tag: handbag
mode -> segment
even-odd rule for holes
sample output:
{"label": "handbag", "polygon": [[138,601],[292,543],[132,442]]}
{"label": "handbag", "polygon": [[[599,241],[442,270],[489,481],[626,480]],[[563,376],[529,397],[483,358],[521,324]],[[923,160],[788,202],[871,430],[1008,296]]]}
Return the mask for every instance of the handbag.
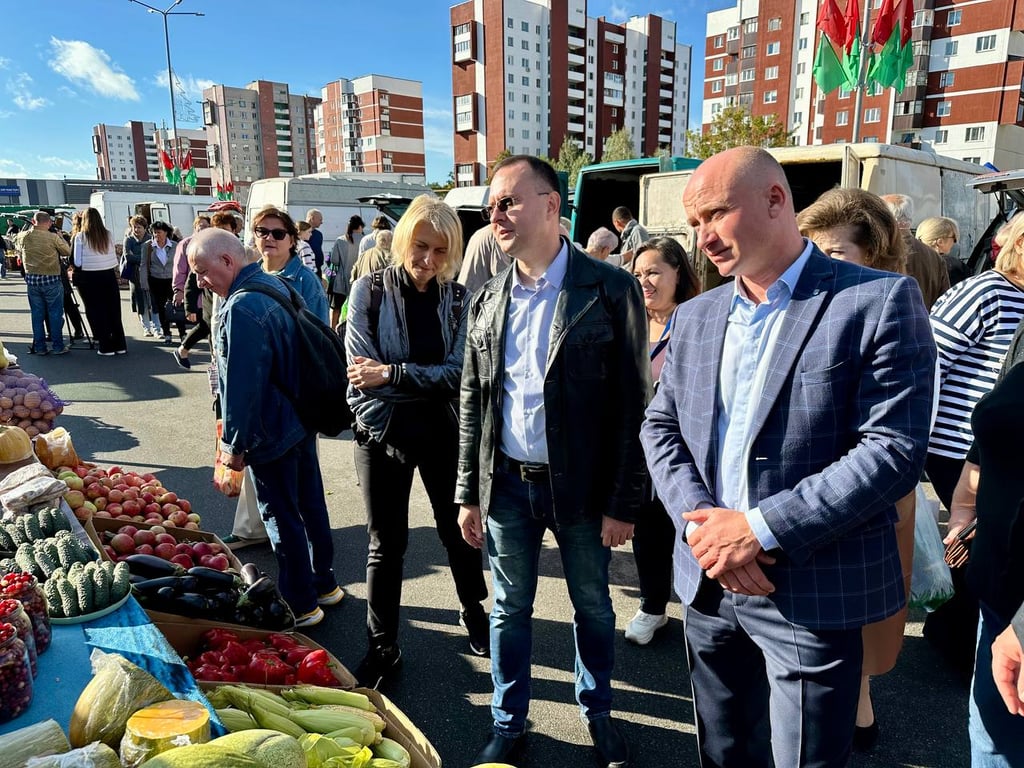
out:
{"label": "handbag", "polygon": [[119,271],[119,275],[120,279],[128,281],[133,281],[136,279],[137,271],[136,265],[125,258],[122,258]]}
{"label": "handbag", "polygon": [[173,299],[168,299],[164,306],[164,316],[169,324],[176,325],[184,325],[186,321],[186,313],[184,305],[178,305],[174,304]]}

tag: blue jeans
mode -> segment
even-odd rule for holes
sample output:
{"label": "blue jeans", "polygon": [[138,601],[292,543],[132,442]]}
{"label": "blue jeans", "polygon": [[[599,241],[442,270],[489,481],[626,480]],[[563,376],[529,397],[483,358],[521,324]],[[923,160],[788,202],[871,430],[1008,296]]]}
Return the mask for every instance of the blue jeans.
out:
{"label": "blue jeans", "polygon": [[573,621],[576,651],[575,670],[575,693],[583,715],[589,720],[610,715],[611,706],[611,683],[615,621],[608,585],[610,550],[601,543],[601,518],[555,527],[553,519],[551,489],[547,483],[526,483],[516,475],[500,471],[495,473],[492,501],[487,519],[487,543],[494,597],[490,618],[493,691],[492,706],[495,733],[514,738],[524,731],[531,696],[532,614],[537,585],[539,556],[545,530],[551,528],[558,544],[569,595],[575,611]]}
{"label": "blue jeans", "polygon": [[30,309],[33,335],[32,349],[36,352],[46,352],[46,332],[45,325],[48,320],[50,331],[50,343],[54,352],[58,352],[64,349],[63,330],[63,307],[64,293],[62,284],[58,281],[42,285],[27,284],[27,292]]}
{"label": "blue jeans", "polygon": [[315,435],[308,435],[280,457],[266,463],[251,465],[258,506],[278,563],[280,591],[297,616],[316,609],[318,595],[326,594],[335,588],[336,582],[333,570],[333,548],[332,535],[325,499]]}
{"label": "blue jeans", "polygon": [[974,677],[972,681],[969,711],[969,732],[971,747],[971,768],[1012,768],[1024,766],[1024,717],[1010,714],[996,689],[992,673],[992,659],[991,646],[995,639],[1008,625],[983,603],[981,603]]}

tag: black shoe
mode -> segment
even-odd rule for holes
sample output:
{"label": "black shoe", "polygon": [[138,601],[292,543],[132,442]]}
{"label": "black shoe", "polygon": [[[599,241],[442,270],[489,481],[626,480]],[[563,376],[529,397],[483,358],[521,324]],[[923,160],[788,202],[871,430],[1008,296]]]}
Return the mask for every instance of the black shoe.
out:
{"label": "black shoe", "polygon": [[515,737],[507,737],[493,733],[485,745],[470,764],[474,766],[489,764],[503,764],[515,766],[514,762],[521,754],[525,746],[526,736],[525,732]]}
{"label": "black shoe", "polygon": [[879,728],[877,719],[869,726],[863,727],[859,726],[855,726],[853,741],[853,751],[861,753],[870,752],[877,745],[879,738]]}
{"label": "black shoe", "polygon": [[381,683],[388,676],[400,665],[401,653],[400,647],[396,644],[385,648],[371,647],[367,654],[359,664],[353,673],[361,687],[376,689]]}
{"label": "black shoe", "polygon": [[178,365],[182,368],[188,370],[191,368],[191,363],[188,357],[181,356],[180,350],[176,349],[173,354]]}
{"label": "black shoe", "polygon": [[34,355],[45,355],[49,354],[49,350],[45,349],[41,350],[42,351],[37,351],[34,347],[30,346],[28,349],[28,353]]}
{"label": "black shoe", "polygon": [[609,768],[626,768],[629,763],[629,752],[627,743],[610,717],[599,717],[589,722],[588,727],[599,761],[599,765]]}
{"label": "black shoe", "polygon": [[489,631],[489,619],[481,606],[477,604],[471,608],[461,611],[459,624],[467,630],[469,637],[469,646],[472,653],[477,656],[485,657],[489,655],[490,636]]}

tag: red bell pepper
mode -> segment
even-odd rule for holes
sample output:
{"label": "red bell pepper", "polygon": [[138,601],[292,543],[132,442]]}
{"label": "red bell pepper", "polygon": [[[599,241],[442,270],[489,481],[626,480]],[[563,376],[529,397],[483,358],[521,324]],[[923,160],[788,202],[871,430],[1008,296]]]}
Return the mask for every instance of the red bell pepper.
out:
{"label": "red bell pepper", "polygon": [[210,650],[219,650],[225,646],[228,642],[239,642],[239,637],[235,632],[228,630],[215,628],[206,631],[202,634],[201,639],[203,643],[203,647]]}
{"label": "red bell pepper", "polygon": [[250,660],[251,654],[249,650],[239,642],[231,641],[224,645],[221,651],[225,660],[226,665],[231,665],[246,664]]}
{"label": "red bell pepper", "polygon": [[339,682],[331,670],[331,660],[326,650],[318,649],[311,652],[305,657],[299,665],[297,671],[298,678],[301,683],[337,687]]}
{"label": "red bell pepper", "polygon": [[301,645],[297,645],[282,651],[282,656],[286,663],[295,666],[300,664],[309,654],[313,652],[312,648]]}
{"label": "red bell pepper", "polygon": [[272,633],[265,638],[266,642],[275,648],[282,650],[288,649],[298,645],[298,643],[293,636],[281,633]]}
{"label": "red bell pepper", "polygon": [[287,675],[296,673],[294,669],[275,656],[269,655],[255,655],[250,661],[244,678],[246,682],[267,685],[284,685]]}

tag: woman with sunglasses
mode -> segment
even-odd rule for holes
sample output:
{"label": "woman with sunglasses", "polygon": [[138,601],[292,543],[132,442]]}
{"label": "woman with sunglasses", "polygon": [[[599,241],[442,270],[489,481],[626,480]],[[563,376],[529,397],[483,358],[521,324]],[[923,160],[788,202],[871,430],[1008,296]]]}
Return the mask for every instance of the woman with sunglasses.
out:
{"label": "woman with sunglasses", "polygon": [[398,637],[404,557],[408,541],[409,499],[414,470],[418,469],[433,510],[437,532],[445,548],[462,610],[459,622],[468,629],[470,652],[483,657],[489,650],[488,619],[480,603],[487,598],[480,553],[463,540],[458,523],[458,506],[454,503],[459,436],[456,400],[459,394],[469,305],[464,287],[454,282],[462,254],[462,229],[453,210],[436,197],[421,195],[412,202],[395,229],[393,240],[394,265],[358,279],[352,287],[345,342],[348,359],[348,401],[355,416],[355,465],[367,512],[369,541],[367,564],[368,652],[354,673],[361,684],[373,688],[396,667],[401,656]]}
{"label": "woman with sunglasses", "polygon": [[277,276],[293,287],[302,297],[308,309],[324,322],[328,323],[328,302],[322,283],[313,271],[306,268],[298,254],[299,233],[295,223],[287,212],[272,206],[266,206],[256,213],[253,220],[253,231],[256,248],[261,258],[264,271]]}

